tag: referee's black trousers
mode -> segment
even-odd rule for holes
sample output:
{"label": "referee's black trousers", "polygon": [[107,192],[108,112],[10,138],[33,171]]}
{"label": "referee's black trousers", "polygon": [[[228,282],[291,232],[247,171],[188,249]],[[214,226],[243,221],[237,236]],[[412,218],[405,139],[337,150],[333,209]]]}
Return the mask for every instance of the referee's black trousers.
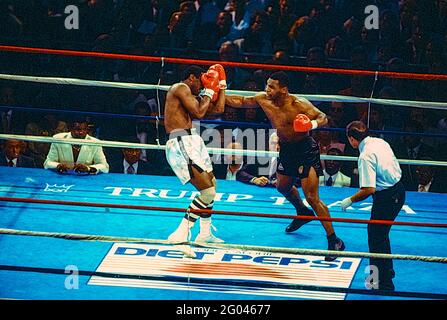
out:
{"label": "referee's black trousers", "polygon": [[[402,182],[400,182],[388,189],[376,192],[373,196],[374,201],[371,212],[371,219],[376,220],[387,220],[394,221],[403,206],[405,202],[405,189]],[[372,253],[382,253],[391,254],[391,249],[389,236],[391,225],[369,224],[368,227],[368,237],[369,251]],[[391,259],[382,259],[370,258],[370,265],[378,267],[379,285],[379,290],[382,287],[387,287],[391,284],[394,277],[393,263]]]}

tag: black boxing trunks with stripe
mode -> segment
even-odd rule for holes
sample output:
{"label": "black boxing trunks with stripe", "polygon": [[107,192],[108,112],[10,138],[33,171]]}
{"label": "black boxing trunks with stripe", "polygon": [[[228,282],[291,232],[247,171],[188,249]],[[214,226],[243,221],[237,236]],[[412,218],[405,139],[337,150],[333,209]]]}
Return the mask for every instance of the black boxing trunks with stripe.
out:
{"label": "black boxing trunks with stripe", "polygon": [[317,176],[323,175],[323,172],[321,164],[319,147],[315,140],[311,136],[306,136],[303,140],[296,142],[279,142],[280,147],[278,163],[277,172],[284,175],[298,177],[301,179],[307,178],[311,167],[315,169]]}

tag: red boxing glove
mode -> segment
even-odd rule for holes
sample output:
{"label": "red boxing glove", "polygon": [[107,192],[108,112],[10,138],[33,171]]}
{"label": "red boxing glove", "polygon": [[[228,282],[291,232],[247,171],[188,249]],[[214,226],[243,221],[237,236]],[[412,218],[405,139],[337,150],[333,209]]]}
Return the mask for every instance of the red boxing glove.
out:
{"label": "red boxing glove", "polygon": [[216,71],[212,70],[208,70],[207,72],[202,74],[201,79],[201,81],[205,89],[202,95],[210,97],[211,101],[216,101],[218,96],[219,88],[219,73]]}
{"label": "red boxing glove", "polygon": [[295,119],[294,122],[294,131],[297,132],[307,132],[313,129],[317,128],[318,125],[316,120],[311,121],[307,115],[303,114],[298,114]]}
{"label": "red boxing glove", "polygon": [[218,72],[219,74],[219,89],[227,89],[226,76],[226,74],[225,70],[223,66],[219,64],[213,64],[209,69],[209,70],[213,70]]}

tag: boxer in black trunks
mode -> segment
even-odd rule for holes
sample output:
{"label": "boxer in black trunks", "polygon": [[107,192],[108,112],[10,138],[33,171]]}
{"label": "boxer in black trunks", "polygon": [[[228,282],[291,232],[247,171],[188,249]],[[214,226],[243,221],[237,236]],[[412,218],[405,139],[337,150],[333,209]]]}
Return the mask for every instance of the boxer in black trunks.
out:
{"label": "boxer in black trunks", "polygon": [[[279,140],[280,150],[277,173],[277,190],[286,197],[296,209],[298,215],[314,216],[313,212],[305,207],[300,197],[297,189],[293,184],[296,177],[300,178],[303,191],[308,202],[319,217],[330,218],[328,207],[319,197],[319,181],[318,176],[322,174],[320,159],[319,148],[314,139],[309,135],[309,131],[327,123],[327,117],[307,100],[289,94],[288,87],[289,77],[283,72],[276,72],[269,77],[265,91],[250,97],[226,95],[225,104],[234,108],[262,108],[272,125],[276,129]],[[343,241],[337,237],[331,221],[321,221],[327,235],[328,243],[328,250],[342,251],[346,248]],[[295,231],[310,220],[296,219],[287,227],[286,232]],[[325,256],[326,261],[336,260],[336,256]]]}

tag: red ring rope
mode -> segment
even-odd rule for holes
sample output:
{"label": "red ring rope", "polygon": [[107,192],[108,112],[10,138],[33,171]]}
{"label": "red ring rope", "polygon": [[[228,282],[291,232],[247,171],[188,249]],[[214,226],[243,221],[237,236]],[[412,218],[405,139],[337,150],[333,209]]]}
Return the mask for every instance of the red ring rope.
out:
{"label": "red ring rope", "polygon": [[36,53],[73,56],[96,57],[102,58],[154,62],[161,62],[163,60],[168,63],[190,64],[203,65],[211,65],[217,63],[230,67],[239,67],[276,70],[282,70],[308,72],[341,74],[371,76],[379,76],[393,78],[424,80],[447,80],[447,75],[424,74],[418,73],[410,73],[388,72],[364,70],[337,69],[331,68],[323,68],[296,66],[276,65],[253,63],[230,62],[207,60],[202,60],[166,57],[144,56],[96,52],[92,52],[68,50],[37,48],[14,46],[6,46],[0,45],[0,51]]}
{"label": "red ring rope", "polygon": [[[370,224],[393,225],[413,226],[422,227],[433,227],[446,228],[447,224],[437,223],[427,223],[405,222],[382,220],[367,220],[357,219],[335,218],[314,217],[285,215],[281,214],[269,214],[245,212],[235,212],[212,210],[199,210],[189,209],[190,212],[195,213],[203,213],[229,215],[262,217],[267,218],[284,218],[291,219],[314,220],[340,222],[353,223]],[[53,200],[3,197],[0,197],[0,201],[2,201],[47,204],[68,205],[76,206],[101,207],[127,209],[146,210],[158,211],[179,212],[184,212],[188,211],[184,208],[170,208],[151,206],[130,205],[124,204],[106,204],[102,203],[80,202]]]}

